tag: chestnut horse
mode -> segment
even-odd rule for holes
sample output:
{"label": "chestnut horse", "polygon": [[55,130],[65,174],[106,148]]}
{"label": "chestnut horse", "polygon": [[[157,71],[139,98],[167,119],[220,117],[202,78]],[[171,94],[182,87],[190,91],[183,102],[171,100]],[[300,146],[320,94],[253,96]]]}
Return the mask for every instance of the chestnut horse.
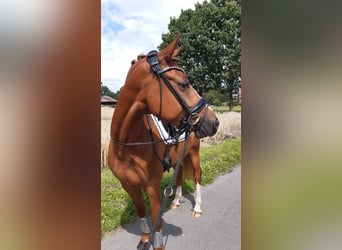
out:
{"label": "chestnut horse", "polygon": [[[174,167],[182,161],[183,170],[188,169],[193,170],[193,177],[196,183],[194,216],[198,216],[201,212],[200,205],[201,201],[200,190],[201,173],[199,155],[199,138],[214,135],[218,129],[219,121],[204,99],[200,97],[190,83],[183,69],[177,66],[178,56],[181,49],[176,49],[179,38],[179,34],[168,46],[159,52],[153,50],[146,56],[141,56],[132,65],[128,72],[126,80],[119,97],[112,120],[108,159],[109,166],[114,175],[120,180],[122,186],[130,196],[135,206],[136,211],[140,218],[140,224],[142,232],[140,241],[137,249],[148,249],[154,237],[154,249],[163,249],[162,229],[162,219],[158,217],[161,207],[161,189],[160,184],[163,171],[170,166]],[[152,114],[162,120],[178,127],[176,134],[172,139],[176,142],[169,144],[159,136],[156,125],[148,114]],[[142,193],[143,189],[148,194],[151,210],[152,231],[147,218]],[[181,193],[182,174],[178,171],[176,196],[172,206],[178,206]],[[180,142],[181,133],[186,133],[185,141]]]}

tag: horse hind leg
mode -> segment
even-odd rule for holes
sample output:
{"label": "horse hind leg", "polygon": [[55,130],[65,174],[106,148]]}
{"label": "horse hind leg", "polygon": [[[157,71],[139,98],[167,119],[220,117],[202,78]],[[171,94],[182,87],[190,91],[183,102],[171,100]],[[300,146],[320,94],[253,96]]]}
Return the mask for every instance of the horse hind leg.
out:
{"label": "horse hind leg", "polygon": [[176,181],[176,188],[175,197],[170,206],[171,209],[174,209],[179,207],[180,206],[180,202],[182,195],[182,174],[183,176],[181,169],[180,170],[178,173]]}
{"label": "horse hind leg", "polygon": [[201,186],[197,181],[196,184],[196,189],[194,194],[195,202],[194,210],[193,211],[192,216],[196,218],[200,217],[202,215],[202,211],[200,206],[201,206],[202,201],[201,196]]}
{"label": "horse hind leg", "polygon": [[177,185],[176,191],[175,193],[175,197],[170,206],[171,209],[174,209],[179,207],[180,206],[180,202],[182,195],[182,187],[181,185]]}
{"label": "horse hind leg", "polygon": [[[186,155],[188,156],[184,159],[182,167],[183,167],[183,174],[177,176],[177,189],[175,198],[173,202],[176,206],[178,200],[178,203],[182,194],[182,188],[181,190],[182,184],[182,178],[184,177],[188,179],[188,178],[194,180],[195,184],[195,190],[194,194],[195,204],[193,210],[192,216],[196,218],[200,217],[202,214],[201,205],[202,201],[201,194],[201,184],[200,186],[201,181],[202,171],[201,171],[199,154],[198,150],[196,151],[192,151],[192,154]],[[179,192],[177,196],[177,191]]]}
{"label": "horse hind leg", "polygon": [[200,217],[202,214],[201,205],[202,201],[201,194],[201,179],[202,173],[200,165],[200,161],[199,154],[193,154],[191,158],[192,159],[191,161],[193,165],[193,177],[196,185],[194,195],[195,200],[195,204],[192,216],[196,218]]}

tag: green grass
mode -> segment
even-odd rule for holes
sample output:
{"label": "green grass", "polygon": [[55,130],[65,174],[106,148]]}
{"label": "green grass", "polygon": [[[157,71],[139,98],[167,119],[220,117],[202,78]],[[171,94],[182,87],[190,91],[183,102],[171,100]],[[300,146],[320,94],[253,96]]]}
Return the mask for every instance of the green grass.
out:
{"label": "green grass", "polygon": [[[136,219],[136,215],[133,203],[126,192],[122,188],[120,182],[116,179],[108,168],[101,171],[101,189],[102,193],[101,198],[101,232],[103,233],[114,230],[121,224],[126,224],[133,221]],[[226,140],[208,147],[200,149],[201,164],[202,172],[202,185],[206,185],[212,183],[216,177],[231,170],[233,167],[241,161],[241,139],[233,139],[231,140]],[[193,192],[195,188],[194,182],[186,180],[183,184],[183,192],[184,194]],[[164,173],[161,183],[162,189],[168,185],[171,179],[173,172],[171,169],[169,173]],[[150,208],[148,202],[147,194],[144,194],[144,198],[147,209],[147,213],[150,213]],[[174,197],[170,197],[168,206],[170,204]]]}
{"label": "green grass", "polygon": [[225,105],[226,106],[217,106],[211,105],[211,107],[216,113],[220,113],[227,112],[229,111],[229,107]]}
{"label": "green grass", "polygon": [[212,146],[200,149],[200,154],[202,173],[202,185],[206,185],[212,183],[216,177],[231,170],[235,165],[241,161],[241,139],[234,139],[230,140],[226,140]]}
{"label": "green grass", "polygon": [[[211,105],[212,109],[217,113],[220,113],[229,112],[229,107],[226,105],[219,106],[215,106]],[[233,106],[233,110],[231,111],[240,112],[241,112],[241,105],[235,105],[237,106]]]}
{"label": "green grass", "polygon": [[237,105],[233,107],[233,111],[237,112],[241,112],[241,105]]}

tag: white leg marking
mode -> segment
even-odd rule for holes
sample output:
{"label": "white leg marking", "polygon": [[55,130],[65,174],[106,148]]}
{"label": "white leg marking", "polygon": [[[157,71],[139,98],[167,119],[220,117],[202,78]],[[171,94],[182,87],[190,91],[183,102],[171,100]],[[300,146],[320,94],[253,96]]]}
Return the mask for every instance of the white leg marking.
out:
{"label": "white leg marking", "polygon": [[180,206],[180,199],[182,195],[182,186],[178,186],[176,189],[175,197],[173,201],[172,200],[172,205],[179,206]]}
{"label": "white leg marking", "polygon": [[201,185],[198,183],[196,183],[196,189],[194,194],[195,202],[194,212],[201,213],[202,213],[202,211],[200,207],[202,201],[201,196]]}

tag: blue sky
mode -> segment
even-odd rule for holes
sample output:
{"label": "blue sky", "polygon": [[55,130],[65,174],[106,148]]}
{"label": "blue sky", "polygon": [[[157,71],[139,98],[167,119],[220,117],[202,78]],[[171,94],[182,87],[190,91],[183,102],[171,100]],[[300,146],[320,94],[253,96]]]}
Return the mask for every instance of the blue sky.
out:
{"label": "blue sky", "polygon": [[147,53],[151,50],[156,49],[161,42],[161,34],[168,32],[168,25],[171,17],[178,17],[182,9],[194,9],[195,3],[202,3],[204,0],[147,0],[143,1],[139,0],[101,0],[101,81],[113,91],[117,91],[124,83],[127,72],[130,66],[130,62],[140,53]]}

